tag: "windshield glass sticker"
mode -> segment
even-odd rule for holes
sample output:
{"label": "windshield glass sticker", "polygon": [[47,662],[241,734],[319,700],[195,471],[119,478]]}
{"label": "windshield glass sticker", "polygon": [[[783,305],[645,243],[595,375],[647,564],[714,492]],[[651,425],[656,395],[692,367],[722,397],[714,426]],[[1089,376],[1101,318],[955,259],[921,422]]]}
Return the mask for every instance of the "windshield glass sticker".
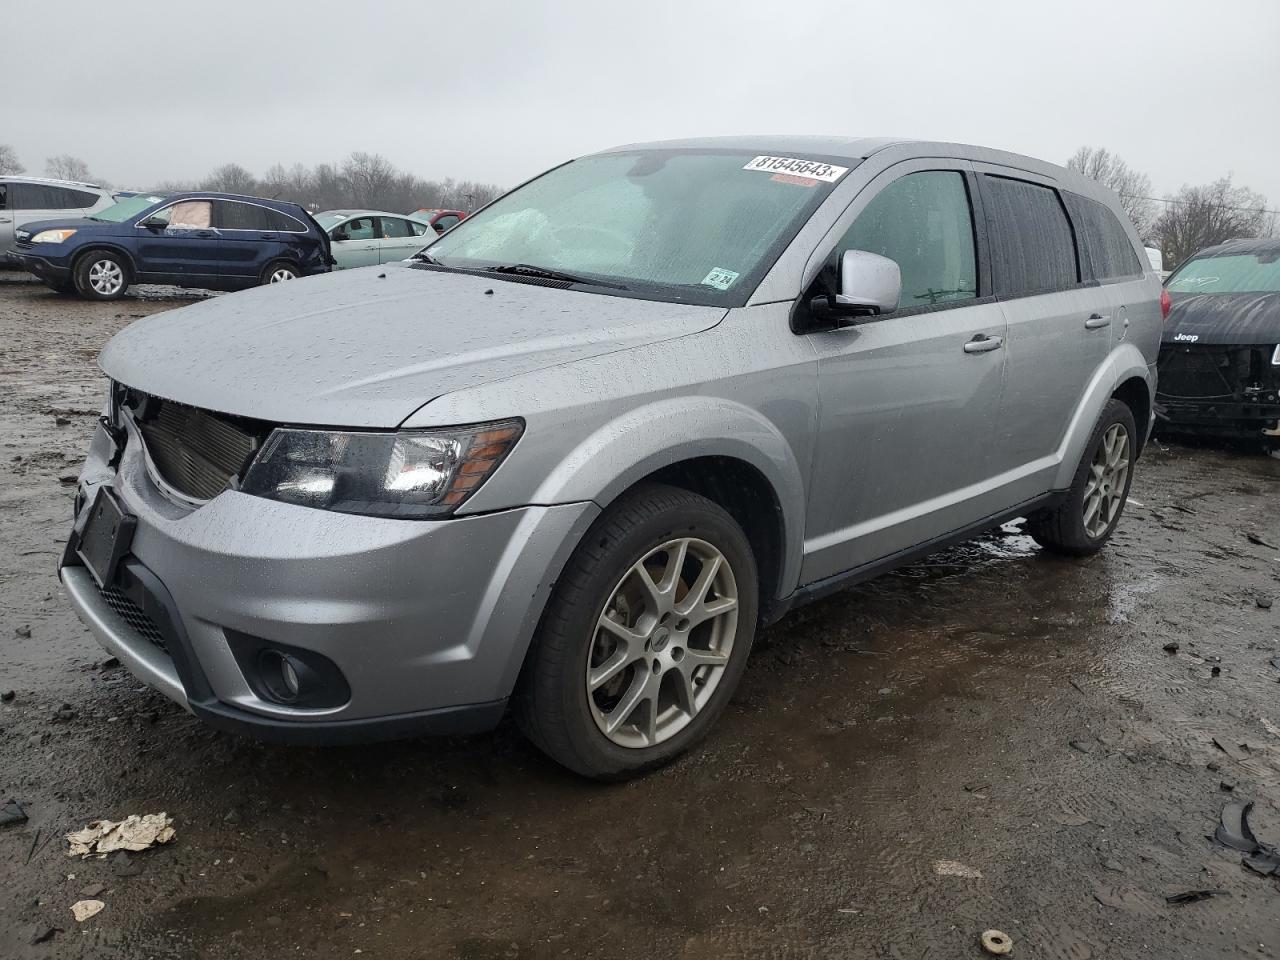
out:
{"label": "windshield glass sticker", "polygon": [[741,169],[752,171],[774,173],[784,173],[826,182],[835,182],[847,172],[849,168],[817,161],[794,158],[767,156],[757,156]]}
{"label": "windshield glass sticker", "polygon": [[719,267],[714,267],[707,275],[702,282],[702,284],[708,285],[722,291],[727,290],[736,280],[739,276],[739,273],[727,270]]}
{"label": "windshield glass sticker", "polygon": [[781,173],[776,173],[770,179],[775,182],[784,183],[810,188],[817,187],[821,181],[812,178],[804,177]]}

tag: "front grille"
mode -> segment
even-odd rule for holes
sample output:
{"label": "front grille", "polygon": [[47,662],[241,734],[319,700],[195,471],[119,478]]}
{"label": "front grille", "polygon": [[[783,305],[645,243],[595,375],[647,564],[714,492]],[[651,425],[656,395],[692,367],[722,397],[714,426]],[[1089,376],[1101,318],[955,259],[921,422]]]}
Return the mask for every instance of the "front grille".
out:
{"label": "front grille", "polygon": [[135,631],[145,639],[163,651],[169,653],[163,636],[153,620],[127,596],[115,587],[109,587],[99,590],[106,604]]}
{"label": "front grille", "polygon": [[1159,357],[1158,392],[1162,400],[1220,400],[1265,399],[1280,388],[1280,368],[1270,363],[1274,345],[1164,344]]}
{"label": "front grille", "polygon": [[169,401],[157,401],[159,410],[139,423],[149,456],[163,479],[170,485],[187,496],[201,500],[211,499],[227,488],[232,479],[238,476],[257,447],[258,441],[256,434],[245,429],[229,418]]}

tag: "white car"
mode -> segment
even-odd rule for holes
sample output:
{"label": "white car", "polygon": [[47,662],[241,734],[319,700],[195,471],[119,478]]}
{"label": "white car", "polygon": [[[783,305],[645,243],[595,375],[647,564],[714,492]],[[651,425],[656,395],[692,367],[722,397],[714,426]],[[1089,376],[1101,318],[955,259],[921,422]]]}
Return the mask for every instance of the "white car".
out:
{"label": "white car", "polygon": [[316,214],[315,219],[330,237],[332,255],[336,261],[335,270],[405,260],[436,239],[436,233],[428,224],[404,215],[368,210],[334,210]]}
{"label": "white car", "polygon": [[0,176],[0,263],[6,254],[14,249],[15,230],[25,223],[43,220],[73,218],[89,215],[114,203],[114,199],[110,192],[95,184],[11,175]]}

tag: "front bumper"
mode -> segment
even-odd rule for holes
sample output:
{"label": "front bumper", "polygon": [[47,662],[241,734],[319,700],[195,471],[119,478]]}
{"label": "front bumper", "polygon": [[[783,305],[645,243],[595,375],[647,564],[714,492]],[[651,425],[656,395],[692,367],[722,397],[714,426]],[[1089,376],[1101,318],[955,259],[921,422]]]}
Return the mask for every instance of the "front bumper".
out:
{"label": "front bumper", "polygon": [[1168,398],[1157,395],[1155,411],[1159,425],[1165,432],[1255,440],[1277,435],[1275,431],[1280,427],[1280,403],[1254,400],[1242,396],[1204,401]]}
{"label": "front bumper", "polygon": [[[132,546],[108,595],[70,550],[60,575],[75,609],[92,631],[137,677],[215,725],[272,739],[309,742],[350,742],[434,732],[460,733],[490,727],[501,717],[556,574],[599,509],[591,503],[528,507],[442,521],[410,521],[360,517],[286,505],[228,490],[193,512],[166,499],[150,476],[140,438],[132,431],[113,471],[114,442],[100,426],[80,478],[80,504],[91,505],[99,485],[108,484],[137,523]],[[345,704],[319,709],[292,707],[260,696],[229,641],[240,634],[317,653],[335,663],[351,690]]]}
{"label": "front bumper", "polygon": [[7,255],[7,260],[11,265],[34,274],[43,281],[56,284],[64,284],[70,281],[72,273],[70,267],[62,263],[52,261],[48,258],[24,251],[10,251]]}

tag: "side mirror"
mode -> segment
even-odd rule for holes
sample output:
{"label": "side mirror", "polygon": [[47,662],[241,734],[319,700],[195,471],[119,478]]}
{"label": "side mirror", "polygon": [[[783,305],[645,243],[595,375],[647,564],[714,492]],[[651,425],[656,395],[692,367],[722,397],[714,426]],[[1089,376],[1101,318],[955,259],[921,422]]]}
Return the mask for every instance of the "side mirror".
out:
{"label": "side mirror", "polygon": [[349,235],[344,231],[336,231],[332,234],[331,239],[336,242],[341,242],[349,239]]}
{"label": "side mirror", "polygon": [[169,225],[168,221],[159,217],[149,217],[138,224],[145,229],[159,230],[167,229]]}
{"label": "side mirror", "polygon": [[898,310],[901,291],[900,269],[896,261],[867,251],[851,250],[843,252],[840,262],[839,293],[815,297],[810,302],[810,307],[815,316],[823,320],[863,322]]}

